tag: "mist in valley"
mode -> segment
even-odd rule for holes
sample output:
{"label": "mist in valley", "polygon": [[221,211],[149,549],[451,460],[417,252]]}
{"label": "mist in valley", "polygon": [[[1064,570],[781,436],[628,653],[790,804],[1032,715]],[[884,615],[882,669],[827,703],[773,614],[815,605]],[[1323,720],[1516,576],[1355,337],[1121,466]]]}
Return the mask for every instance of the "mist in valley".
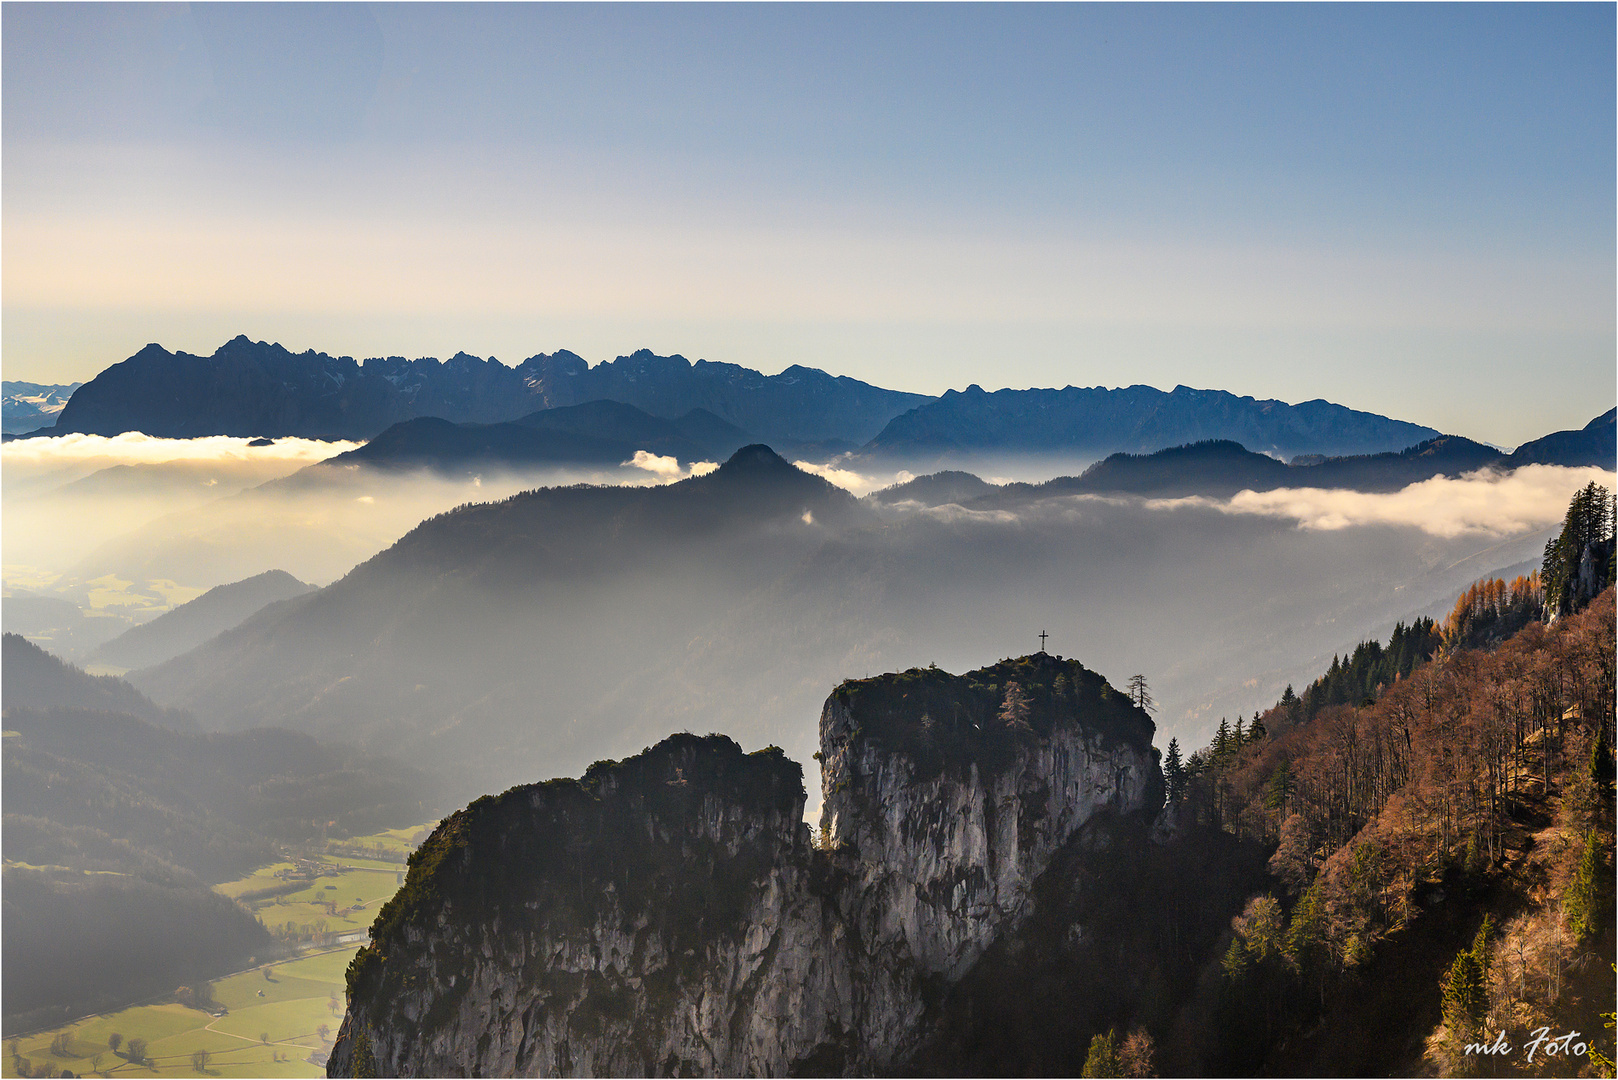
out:
{"label": "mist in valley", "polygon": [[[6,459],[7,586],[18,562],[35,575],[33,593],[80,601],[99,580],[107,612],[123,594],[161,610],[160,582],[196,591],[278,568],[326,589],[274,605],[191,653],[128,676],[158,703],[191,710],[206,730],[283,726],[395,756],[442,775],[452,802],[534,779],[577,774],[593,760],[633,753],[675,730],[728,732],[750,749],[776,743],[808,768],[812,814],[819,795],[812,759],[820,705],[839,680],[932,663],[957,672],[1040,648],[1078,659],[1116,684],[1145,673],[1160,704],[1158,744],[1201,745],[1222,717],[1248,714],[1319,674],[1334,655],[1419,613],[1445,608],[1470,581],[1538,558],[1572,491],[1607,472],[1539,466],[1424,483],[1387,495],[1301,490],[1170,500],[1085,495],[1049,498],[988,510],[856,498],[896,478],[859,473],[848,461],[771,466],[745,477],[646,455],[638,467],[479,476],[471,481],[311,464],[287,452],[275,477],[259,479],[264,463],[221,457],[209,463],[227,494],[207,500],[164,494],[178,458],[125,474],[102,468],[54,484],[39,478],[62,462]],[[116,516],[73,486],[91,478],[123,488]]]}
{"label": "mist in valley", "polygon": [[426,517],[468,502],[496,499],[530,488],[580,483],[637,485],[663,483],[702,471],[703,466],[648,454],[616,469],[555,468],[490,472],[456,479],[421,470],[388,471],[322,463],[358,444],[288,438],[257,447],[244,438],[157,439],[130,432],[113,438],[82,435],[12,441],[0,451],[4,496],[4,628],[25,635],[69,659],[83,661],[102,643],[212,588],[277,568],[312,584],[325,585],[392,543]]}

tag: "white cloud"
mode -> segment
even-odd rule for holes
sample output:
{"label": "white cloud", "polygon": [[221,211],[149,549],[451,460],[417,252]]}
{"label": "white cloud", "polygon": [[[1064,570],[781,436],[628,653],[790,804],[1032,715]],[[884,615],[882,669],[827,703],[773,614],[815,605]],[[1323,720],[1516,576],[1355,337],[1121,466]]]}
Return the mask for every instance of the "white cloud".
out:
{"label": "white cloud", "polygon": [[690,475],[694,477],[698,477],[707,475],[715,471],[719,468],[719,463],[710,461],[693,462],[690,468]]}
{"label": "white cloud", "polygon": [[793,463],[797,468],[818,476],[839,487],[858,495],[864,495],[882,485],[877,481],[851,470],[839,469],[830,464],[819,465],[806,461],[800,460]]}
{"label": "white cloud", "polygon": [[685,472],[675,457],[655,455],[645,450],[637,450],[632,459],[621,463],[626,467],[632,467],[644,470],[662,478],[670,480],[680,478]]}
{"label": "white cloud", "polygon": [[1562,520],[1572,493],[1592,481],[1611,488],[1615,482],[1615,474],[1600,469],[1529,465],[1504,475],[1485,470],[1453,479],[1437,477],[1409,485],[1398,492],[1378,493],[1308,488],[1239,493],[1227,502],[1205,499],[1155,500],[1147,504],[1164,508],[1191,503],[1212,506],[1226,513],[1294,519],[1303,529],[1329,531],[1364,525],[1413,526],[1435,536],[1449,538],[1469,533],[1508,534],[1553,525]]}
{"label": "white cloud", "polygon": [[7,467],[18,466],[93,463],[103,466],[122,464],[158,464],[179,461],[230,463],[273,460],[296,464],[317,462],[358,447],[358,442],[281,438],[268,446],[248,447],[248,438],[224,436],[183,439],[158,438],[135,432],[128,432],[112,437],[76,433],[11,441],[0,447],[0,458]]}

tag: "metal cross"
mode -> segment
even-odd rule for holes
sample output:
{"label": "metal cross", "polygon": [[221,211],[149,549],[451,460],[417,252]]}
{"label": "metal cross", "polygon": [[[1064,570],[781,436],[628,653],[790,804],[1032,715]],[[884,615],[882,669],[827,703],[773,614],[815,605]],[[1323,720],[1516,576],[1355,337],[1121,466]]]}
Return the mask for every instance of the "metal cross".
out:
{"label": "metal cross", "polygon": [[1042,631],[1039,637],[1041,641],[1041,652],[1045,652],[1045,642],[1048,635],[1046,632]]}

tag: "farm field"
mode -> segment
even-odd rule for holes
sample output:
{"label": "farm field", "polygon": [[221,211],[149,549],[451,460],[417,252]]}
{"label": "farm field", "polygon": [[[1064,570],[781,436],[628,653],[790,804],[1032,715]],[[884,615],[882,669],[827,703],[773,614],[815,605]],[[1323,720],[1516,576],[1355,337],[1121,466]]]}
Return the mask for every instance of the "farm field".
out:
{"label": "farm field", "polygon": [[[19,1038],[8,1038],[0,1062],[0,1077],[52,1075],[109,1076],[323,1077],[325,1059],[346,1006],[343,975],[359,943],[316,946],[315,951],[220,978],[212,984],[212,1001],[226,1012],[221,1016],[171,1000],[134,1006]],[[324,852],[302,859],[271,864],[242,879],[216,886],[218,892],[248,904],[266,926],[296,941],[312,933],[339,934],[367,929],[381,906],[397,891],[404,864]],[[345,847],[362,845],[402,856],[427,825],[348,840]],[[145,1040],[145,1057],[139,1064],[127,1057],[131,1039]],[[301,866],[310,878],[287,880]],[[197,1051],[208,1053],[203,1069],[197,1069]],[[108,1041],[117,1034],[118,1051]]]}
{"label": "farm field", "polygon": [[[137,1006],[79,1021],[66,1027],[6,1041],[6,1053],[0,1061],[0,1076],[22,1076],[22,1065],[33,1075],[60,1075],[65,1069],[77,1075],[117,1076],[312,1077],[324,1075],[323,1061],[345,1008],[343,974],[356,948],[351,945],[231,975],[214,982],[213,997],[229,1011],[221,1017],[173,1002]],[[138,1065],[124,1056],[130,1039],[146,1039],[145,1061]],[[65,1032],[67,1054],[51,1054],[52,1043]],[[192,1056],[200,1049],[210,1054],[203,1071],[197,1070]],[[121,1036],[118,1054],[108,1047],[112,1034]]]}

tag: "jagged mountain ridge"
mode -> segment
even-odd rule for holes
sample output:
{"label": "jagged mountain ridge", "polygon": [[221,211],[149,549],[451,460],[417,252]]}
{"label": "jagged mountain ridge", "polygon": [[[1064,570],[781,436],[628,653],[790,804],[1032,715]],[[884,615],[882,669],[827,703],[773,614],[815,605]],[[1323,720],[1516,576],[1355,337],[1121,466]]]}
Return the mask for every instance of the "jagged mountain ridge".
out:
{"label": "jagged mountain ridge", "polygon": [[85,432],[111,435],[131,429],[174,438],[216,434],[369,439],[406,420],[430,416],[461,424],[502,424],[535,412],[605,399],[628,404],[669,420],[701,408],[757,438],[776,444],[805,444],[829,453],[861,449],[862,456],[880,460],[924,461],[977,452],[1098,454],[1148,451],[1208,439],[1228,439],[1287,458],[1300,454],[1343,455],[1398,451],[1439,433],[1428,428],[1316,400],[1295,405],[1179,386],[1168,394],[1146,386],[983,391],[976,385],[938,397],[888,390],[797,364],[772,377],[732,364],[657,355],[645,349],[594,366],[567,350],[531,356],[514,368],[460,352],[447,361],[390,357],[356,361],[309,350],[299,354],[240,335],[206,358],[149,345],[78,389],[47,433]]}
{"label": "jagged mountain ridge", "polygon": [[[406,886],[383,911],[349,973],[350,1008],[328,1064],[329,1075],[351,1075],[358,1046],[388,1075],[782,1075],[794,1070],[855,1074],[900,1063],[924,1038],[939,987],[958,981],[998,937],[1027,917],[1033,887],[1054,855],[1098,815],[1153,814],[1163,798],[1149,718],[1078,663],[1040,653],[956,677],[932,668],[845,684],[828,698],[821,717],[825,847],[810,847],[800,768],[772,747],[748,756],[726,736],[675,735],[625,762],[598,762],[582,778],[521,787],[477,802],[444,822],[413,858]],[[1015,680],[1030,700],[1025,714],[1009,725],[995,713],[1002,689]]]}
{"label": "jagged mountain ridge", "polygon": [[150,435],[181,438],[211,435],[368,439],[403,421],[430,415],[456,423],[503,423],[545,409],[610,398],[670,419],[702,408],[743,430],[773,440],[862,444],[894,416],[926,398],[795,365],[772,377],[737,365],[657,355],[645,350],[592,366],[568,350],[529,357],[515,368],[459,352],[447,361],[393,357],[357,361],[310,350],[296,355],[281,346],[237,336],[208,357],[167,350],[153,343],[76,389],[49,434],[80,432],[109,435],[136,429]]}

